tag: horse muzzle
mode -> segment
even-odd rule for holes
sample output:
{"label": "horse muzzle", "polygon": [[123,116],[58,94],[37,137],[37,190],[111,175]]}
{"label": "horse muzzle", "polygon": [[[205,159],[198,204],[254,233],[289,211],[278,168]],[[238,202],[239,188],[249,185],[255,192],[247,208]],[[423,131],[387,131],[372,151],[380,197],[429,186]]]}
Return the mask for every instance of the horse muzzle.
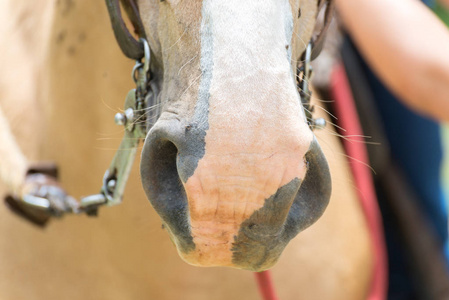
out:
{"label": "horse muzzle", "polygon": [[315,222],[323,213],[329,201],[331,190],[331,180],[327,162],[317,141],[313,138],[305,153],[295,160],[305,170],[302,178],[296,177],[283,184],[279,184],[286,172],[285,160],[289,158],[273,154],[236,152],[226,153],[209,153],[205,143],[206,130],[197,124],[182,125],[179,120],[172,119],[158,121],[147,136],[142,153],[141,166],[141,176],[144,189],[148,198],[164,224],[181,257],[190,264],[200,266],[225,266],[256,271],[264,270],[273,266],[290,240],[303,230]]}

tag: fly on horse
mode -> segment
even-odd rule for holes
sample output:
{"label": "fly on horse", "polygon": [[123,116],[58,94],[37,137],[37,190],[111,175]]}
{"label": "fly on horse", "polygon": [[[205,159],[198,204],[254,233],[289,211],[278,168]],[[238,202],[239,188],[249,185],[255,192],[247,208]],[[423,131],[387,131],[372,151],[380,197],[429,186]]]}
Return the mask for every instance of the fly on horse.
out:
{"label": "fly on horse", "polygon": [[[63,222],[53,222],[42,231],[14,217],[2,206],[0,222],[0,296],[9,299],[54,299],[64,295],[64,299],[123,299],[153,296],[158,299],[218,299],[237,298],[258,299],[250,272],[226,268],[195,268],[177,258],[169,236],[183,260],[196,266],[224,266],[257,271],[273,267],[274,279],[282,299],[363,299],[370,287],[372,256],[366,227],[341,148],[330,129],[315,136],[310,129],[296,86],[296,68],[312,37],[320,0],[276,1],[138,0],[140,16],[151,53],[149,71],[153,106],[144,108],[146,118],[155,117],[145,138],[140,165],[141,184],[135,167],[131,174],[123,204],[120,208],[102,209],[100,218],[66,217]],[[29,183],[23,183],[30,160],[53,159],[60,167],[60,182],[75,198],[87,195],[98,189],[99,179],[114,154],[104,148],[118,149],[110,119],[133,83],[128,74],[132,66],[119,52],[109,27],[107,13],[103,3],[68,0],[21,5],[9,1],[2,11],[13,15],[18,34],[5,34],[2,43],[15,44],[20,51],[12,53],[2,62],[18,71],[17,78],[1,74],[7,84],[1,86],[1,119],[0,172],[7,188],[20,196],[29,191]],[[28,28],[22,24],[32,8],[43,10],[43,14],[28,15],[37,26]],[[42,29],[41,39],[27,39],[31,28]],[[298,233],[316,221],[325,212],[319,221],[287,244]],[[17,93],[19,79],[29,87]],[[143,200],[146,195],[159,216]],[[331,183],[334,187],[327,211]],[[20,64],[23,55],[30,63]]]}

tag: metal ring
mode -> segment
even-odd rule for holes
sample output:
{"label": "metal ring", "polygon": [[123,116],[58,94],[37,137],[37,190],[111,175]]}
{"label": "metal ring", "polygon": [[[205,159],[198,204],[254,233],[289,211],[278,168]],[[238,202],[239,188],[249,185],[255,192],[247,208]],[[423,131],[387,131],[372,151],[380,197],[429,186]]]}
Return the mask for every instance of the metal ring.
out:
{"label": "metal ring", "polygon": [[151,56],[150,48],[148,43],[144,38],[140,38],[139,40],[143,46],[144,50],[144,54],[143,61],[137,60],[135,65],[132,70],[132,77],[136,85],[138,80],[137,75],[138,77],[137,72],[138,69],[143,67],[144,71],[144,74],[147,76],[150,66]]}
{"label": "metal ring", "polygon": [[311,59],[312,51],[312,45],[313,44],[309,43],[306,48],[305,55],[305,64],[306,64],[310,63]]}
{"label": "metal ring", "polygon": [[139,41],[143,44],[144,48],[144,58],[143,56],[144,62],[144,69],[145,73],[148,73],[150,67],[150,63],[151,57],[150,48],[148,43],[145,38],[140,38]]}
{"label": "metal ring", "polygon": [[137,61],[136,62],[136,63],[132,70],[132,74],[131,75],[135,83],[137,84],[138,79],[137,76],[137,70],[145,65],[144,64],[144,63]]}
{"label": "metal ring", "polygon": [[310,70],[311,72],[310,64],[312,56],[313,48],[312,50],[312,45],[313,44],[309,43],[306,48],[306,50],[304,56],[304,61],[303,68],[304,66],[303,73],[303,78],[302,80],[303,86],[302,86],[304,94],[309,92],[309,88]]}

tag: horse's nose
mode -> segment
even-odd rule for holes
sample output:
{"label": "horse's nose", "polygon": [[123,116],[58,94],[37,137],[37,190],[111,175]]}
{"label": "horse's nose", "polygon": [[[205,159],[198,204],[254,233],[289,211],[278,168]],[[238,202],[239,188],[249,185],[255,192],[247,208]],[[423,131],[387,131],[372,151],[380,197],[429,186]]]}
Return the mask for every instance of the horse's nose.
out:
{"label": "horse's nose", "polygon": [[149,199],[165,225],[182,258],[191,264],[205,266],[229,266],[252,270],[261,270],[269,268],[276,262],[286,245],[296,234],[312,224],[321,216],[328,202],[330,194],[330,178],[327,163],[315,138],[304,150],[299,151],[298,146],[277,144],[282,151],[254,152],[234,147],[237,141],[225,138],[214,138],[210,130],[206,140],[206,131],[194,124],[185,126],[178,121],[163,121],[158,122],[147,136],[142,154],[141,167],[141,175],[144,188]]}

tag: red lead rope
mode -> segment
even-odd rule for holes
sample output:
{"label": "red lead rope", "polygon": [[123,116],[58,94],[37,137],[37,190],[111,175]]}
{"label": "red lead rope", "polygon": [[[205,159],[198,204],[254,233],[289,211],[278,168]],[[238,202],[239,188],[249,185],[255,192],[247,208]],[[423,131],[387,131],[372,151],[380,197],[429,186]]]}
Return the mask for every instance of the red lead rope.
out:
{"label": "red lead rope", "polygon": [[[387,284],[387,269],[386,250],[383,233],[383,227],[381,221],[381,217],[369,168],[366,166],[369,164],[367,151],[364,145],[363,134],[345,71],[343,66],[340,65],[333,70],[331,81],[331,87],[332,95],[335,100],[335,108],[336,112],[339,117],[339,125],[346,129],[346,134],[352,136],[351,141],[343,140],[344,147],[348,156],[353,158],[350,164],[362,209],[364,213],[371,238],[374,255],[374,267],[372,281],[367,300],[382,300],[386,299]],[[269,271],[254,273],[262,296],[263,300],[278,300]]]}
{"label": "red lead rope", "polygon": [[360,202],[370,234],[374,257],[374,267],[371,285],[367,300],[382,300],[386,299],[387,285],[387,269],[386,248],[383,233],[383,229],[380,212],[377,202],[374,186],[370,172],[368,156],[363,137],[363,133],[345,71],[343,66],[339,65],[333,71],[331,78],[331,89],[332,95],[335,101],[334,105],[337,116],[339,116],[339,126],[346,129],[345,135],[351,136],[351,141],[343,139],[343,144],[347,155],[353,158],[350,164]]}
{"label": "red lead rope", "polygon": [[279,299],[276,294],[271,276],[271,272],[269,271],[265,271],[261,272],[254,272],[259,289],[263,300],[279,300]]}

